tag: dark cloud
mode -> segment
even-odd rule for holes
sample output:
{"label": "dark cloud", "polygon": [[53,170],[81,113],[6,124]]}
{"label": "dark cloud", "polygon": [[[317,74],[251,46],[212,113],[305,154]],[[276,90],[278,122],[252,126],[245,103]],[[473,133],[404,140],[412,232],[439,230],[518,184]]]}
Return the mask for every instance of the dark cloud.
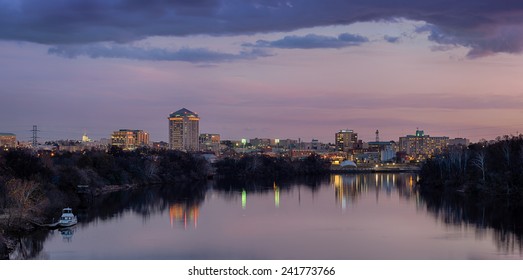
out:
{"label": "dark cloud", "polygon": [[22,40],[52,45],[103,42],[130,42],[153,36],[183,36],[197,34],[222,35],[251,34],[262,32],[288,31],[310,27],[347,24],[364,21],[391,20],[402,18],[426,22],[428,26],[429,39],[440,44],[458,45],[470,48],[469,57],[477,57],[499,52],[510,53],[519,53],[523,51],[523,1],[517,0],[494,1],[490,0],[331,0],[289,0],[285,1],[267,0],[154,0],[147,1],[131,0],[22,0],[16,1],[0,0],[0,38],[7,40]]}
{"label": "dark cloud", "polygon": [[303,36],[286,36],[281,39],[273,41],[259,40],[254,44],[244,44],[244,46],[259,47],[266,47],[290,49],[305,49],[328,48],[342,48],[352,46],[356,46],[369,41],[366,37],[347,33],[343,33],[336,37],[311,34]]}
{"label": "dark cloud", "polygon": [[236,54],[217,52],[202,48],[184,48],[175,51],[161,48],[143,48],[124,45],[89,44],[87,45],[66,45],[56,46],[49,49],[48,53],[69,58],[75,58],[79,56],[87,56],[93,58],[123,58],[141,60],[166,61],[181,61],[195,63],[210,63],[229,62],[239,60],[246,60],[269,56],[271,55],[265,51],[255,48],[248,51],[242,51]]}

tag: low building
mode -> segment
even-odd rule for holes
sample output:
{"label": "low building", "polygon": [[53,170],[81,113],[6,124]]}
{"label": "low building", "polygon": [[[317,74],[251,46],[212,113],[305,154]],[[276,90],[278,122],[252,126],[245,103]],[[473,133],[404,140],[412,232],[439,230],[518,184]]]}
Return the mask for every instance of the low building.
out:
{"label": "low building", "polygon": [[161,150],[167,150],[169,148],[169,144],[168,143],[163,141],[158,141],[160,142],[153,142],[152,147],[154,148],[152,149]]}
{"label": "low building", "polygon": [[298,148],[298,140],[290,139],[279,139],[279,140],[277,144],[277,148],[285,150],[288,150]]}
{"label": "low building", "polygon": [[397,150],[397,146],[396,142],[392,141],[375,141],[373,142],[368,142],[368,151],[373,152],[379,152],[380,154],[380,158],[381,162],[387,162],[391,161],[395,158]]}
{"label": "low building", "polygon": [[455,146],[468,147],[470,143],[470,140],[465,138],[455,138],[453,139],[449,139],[448,146]]}
{"label": "low building", "polygon": [[121,129],[118,131],[114,131],[111,137],[111,145],[121,148],[124,150],[133,150],[137,148],[142,147],[149,146],[149,134],[141,130],[137,130]]}
{"label": "low building", "polygon": [[17,147],[16,135],[12,133],[0,133],[0,147],[7,148],[13,148]]}
{"label": "low building", "polygon": [[206,133],[204,134],[200,134],[199,139],[199,146],[201,151],[206,152],[212,152],[216,154],[220,153],[220,134],[214,134]]}
{"label": "low building", "polygon": [[[253,138],[255,139],[250,139],[249,142],[253,148],[266,148],[271,146],[271,139],[265,138]],[[274,142],[273,140],[272,142]]]}

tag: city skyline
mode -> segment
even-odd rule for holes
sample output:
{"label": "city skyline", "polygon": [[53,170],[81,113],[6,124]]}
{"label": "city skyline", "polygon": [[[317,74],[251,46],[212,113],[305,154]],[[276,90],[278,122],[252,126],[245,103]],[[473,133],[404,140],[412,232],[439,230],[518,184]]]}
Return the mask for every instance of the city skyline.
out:
{"label": "city skyline", "polygon": [[487,1],[461,1],[451,8],[444,1],[404,1],[401,6],[385,1],[333,1],[330,6],[321,1],[207,1],[184,3],[153,2],[142,5],[134,2],[50,1],[43,4],[36,1],[0,1],[0,50],[0,80],[2,84],[0,110],[0,132],[15,133],[20,141],[30,141],[32,125],[38,125],[41,139],[79,139],[85,131],[93,139],[108,138],[116,128],[134,128],[149,131],[152,141],[169,141],[165,116],[179,108],[189,108],[201,116],[200,133],[219,133],[222,139],[283,138],[334,142],[334,133],[341,129],[354,129],[362,140],[371,141],[378,129],[383,140],[395,140],[420,128],[430,135],[469,138],[472,142],[522,132],[523,123],[521,83],[523,10],[520,3],[512,2],[501,5]]}

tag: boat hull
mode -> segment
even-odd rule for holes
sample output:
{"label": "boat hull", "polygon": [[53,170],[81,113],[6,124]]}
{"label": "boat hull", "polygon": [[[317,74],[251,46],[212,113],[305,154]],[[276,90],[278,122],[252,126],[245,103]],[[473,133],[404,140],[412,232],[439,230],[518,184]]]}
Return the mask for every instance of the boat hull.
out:
{"label": "boat hull", "polygon": [[56,225],[59,227],[69,227],[77,224],[77,221],[69,221],[67,222],[60,222]]}

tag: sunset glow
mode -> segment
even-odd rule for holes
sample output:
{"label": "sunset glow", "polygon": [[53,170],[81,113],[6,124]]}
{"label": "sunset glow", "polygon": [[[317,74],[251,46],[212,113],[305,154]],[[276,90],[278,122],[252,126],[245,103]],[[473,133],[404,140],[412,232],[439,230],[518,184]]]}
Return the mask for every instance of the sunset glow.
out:
{"label": "sunset glow", "polygon": [[523,132],[523,83],[521,79],[523,72],[523,7],[518,3],[497,6],[493,1],[461,1],[451,8],[444,1],[403,1],[400,7],[389,1],[330,1],[328,6],[322,1],[175,1],[170,4],[159,1],[143,2],[109,1],[29,1],[0,1],[0,84],[0,131],[15,133],[20,141],[29,141],[31,125],[39,125],[41,139],[80,139],[85,131],[93,139],[108,138],[113,130],[128,127],[149,131],[152,141],[168,141],[166,115],[180,108],[190,108],[200,116],[200,132],[221,134],[223,140],[261,137],[285,139],[289,138],[333,142],[335,131],[347,128],[355,130],[364,141],[371,141],[377,128],[383,140],[395,140],[420,128],[430,135],[468,138],[472,141]]}

